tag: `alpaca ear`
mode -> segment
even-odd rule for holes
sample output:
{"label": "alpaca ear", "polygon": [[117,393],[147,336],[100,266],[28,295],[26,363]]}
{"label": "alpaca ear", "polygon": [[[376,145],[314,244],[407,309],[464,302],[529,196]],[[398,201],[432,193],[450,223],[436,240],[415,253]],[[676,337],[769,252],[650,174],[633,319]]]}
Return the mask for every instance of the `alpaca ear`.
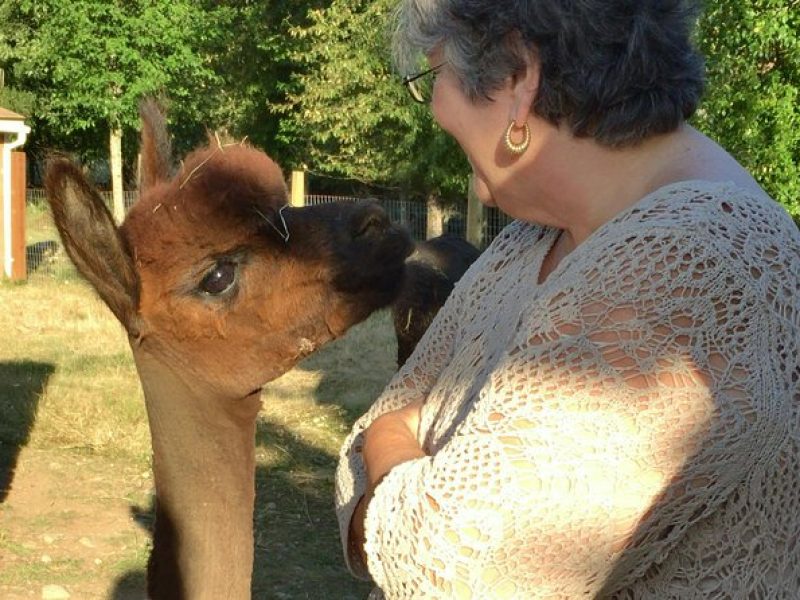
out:
{"label": "alpaca ear", "polygon": [[165,113],[158,101],[153,98],[145,98],[140,105],[140,116],[142,120],[142,127],[140,151],[141,155],[139,188],[141,193],[161,181],[169,180],[173,175],[171,141],[167,130]]}
{"label": "alpaca ear", "polygon": [[136,315],[139,293],[139,280],[128,248],[113,220],[112,215],[97,192],[86,180],[78,167],[66,159],[57,159],[48,164],[45,183],[48,200],[65,249],[78,270],[92,285],[100,296],[131,335],[138,336],[138,319]]}

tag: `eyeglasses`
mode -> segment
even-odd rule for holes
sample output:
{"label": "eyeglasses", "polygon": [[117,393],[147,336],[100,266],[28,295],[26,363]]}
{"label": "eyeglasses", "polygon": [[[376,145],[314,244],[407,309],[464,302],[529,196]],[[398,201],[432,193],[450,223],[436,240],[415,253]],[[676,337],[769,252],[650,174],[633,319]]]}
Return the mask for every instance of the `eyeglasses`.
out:
{"label": "eyeglasses", "polygon": [[416,74],[408,75],[403,78],[402,83],[408,90],[413,100],[416,102],[424,104],[430,102],[432,95],[432,90],[435,79],[434,75],[447,63],[443,63]]}

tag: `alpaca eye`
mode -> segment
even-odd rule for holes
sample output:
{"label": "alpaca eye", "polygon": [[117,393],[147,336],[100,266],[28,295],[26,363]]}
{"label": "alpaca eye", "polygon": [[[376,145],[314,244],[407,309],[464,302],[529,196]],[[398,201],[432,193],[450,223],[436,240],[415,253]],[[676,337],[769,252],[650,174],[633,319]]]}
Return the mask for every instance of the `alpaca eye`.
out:
{"label": "alpaca eye", "polygon": [[223,294],[231,289],[236,282],[237,276],[237,264],[228,260],[217,262],[213,268],[208,272],[202,280],[199,286],[200,290],[205,294],[215,296]]}

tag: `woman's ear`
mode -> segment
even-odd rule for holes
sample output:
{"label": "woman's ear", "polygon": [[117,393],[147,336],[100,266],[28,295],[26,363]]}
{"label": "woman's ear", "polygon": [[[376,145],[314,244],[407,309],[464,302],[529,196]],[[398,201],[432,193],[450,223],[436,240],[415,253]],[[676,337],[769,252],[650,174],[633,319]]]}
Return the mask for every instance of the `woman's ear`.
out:
{"label": "woman's ear", "polygon": [[517,43],[520,48],[520,55],[524,61],[524,69],[515,75],[512,82],[512,88],[513,98],[509,120],[513,120],[518,127],[522,126],[527,120],[538,91],[541,73],[539,60],[536,53],[525,45],[522,41],[518,39]]}

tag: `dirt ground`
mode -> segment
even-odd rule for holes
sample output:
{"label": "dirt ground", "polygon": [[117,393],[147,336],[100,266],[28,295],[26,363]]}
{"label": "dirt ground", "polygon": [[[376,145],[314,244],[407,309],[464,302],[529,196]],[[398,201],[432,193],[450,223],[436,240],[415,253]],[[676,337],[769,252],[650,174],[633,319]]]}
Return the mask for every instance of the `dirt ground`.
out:
{"label": "dirt ground", "polygon": [[60,457],[49,451],[24,448],[19,457],[10,492],[0,508],[0,596],[6,600],[67,597],[61,590],[66,591],[70,598],[91,599],[137,600],[145,597],[143,572],[135,569],[116,580],[109,574],[120,571],[120,561],[147,551],[149,534],[136,517],[132,506],[148,506],[152,484],[149,472],[138,473],[129,465],[109,463],[108,459],[66,452]]}

